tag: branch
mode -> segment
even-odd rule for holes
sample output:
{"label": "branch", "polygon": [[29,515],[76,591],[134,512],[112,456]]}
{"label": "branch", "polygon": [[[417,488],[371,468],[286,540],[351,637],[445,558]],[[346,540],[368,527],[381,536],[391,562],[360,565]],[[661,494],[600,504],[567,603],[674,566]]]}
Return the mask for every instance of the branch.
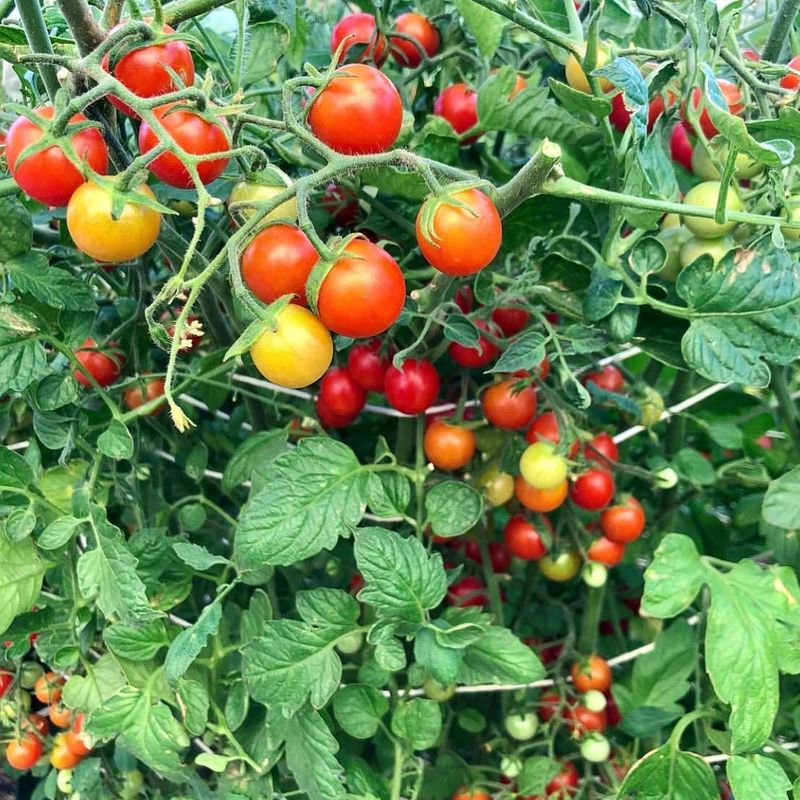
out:
{"label": "branch", "polygon": [[164,21],[168,24],[172,26],[188,19],[202,15],[218,7],[225,5],[232,0],[176,0],[164,8]]}
{"label": "branch", "polygon": [[91,52],[102,42],[105,37],[94,19],[86,0],[58,0],[58,4],[65,19],[74,37],[81,56],[86,56]]}
{"label": "branch", "polygon": [[[43,16],[42,10],[39,0],[16,0],[17,7],[26,37],[32,51],[36,53],[54,54]],[[52,64],[39,64],[38,69],[51,101],[53,101],[60,87],[56,71]]]}
{"label": "branch", "polygon": [[513,178],[497,190],[495,201],[500,215],[505,217],[525,200],[538,194],[542,185],[549,176],[561,157],[561,150],[558,144],[545,139],[531,158],[519,171]]}
{"label": "branch", "polygon": [[800,7],[800,0],[783,0],[777,11],[775,19],[762,55],[763,61],[776,61],[780,55],[784,41]]}

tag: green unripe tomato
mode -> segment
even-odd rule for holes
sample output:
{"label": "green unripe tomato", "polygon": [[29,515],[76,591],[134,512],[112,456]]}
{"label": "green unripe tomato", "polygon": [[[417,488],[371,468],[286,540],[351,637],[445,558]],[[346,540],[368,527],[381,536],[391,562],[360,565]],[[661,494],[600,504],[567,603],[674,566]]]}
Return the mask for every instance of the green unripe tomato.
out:
{"label": "green unripe tomato", "polygon": [[[683,221],[685,226],[695,235],[702,238],[718,238],[734,230],[738,224],[734,221],[729,220],[724,223],[716,223],[714,219],[688,216],[684,214]],[[720,181],[705,181],[692,188],[685,196],[684,203],[688,206],[697,206],[712,210],[716,208],[721,186]],[[743,205],[740,197],[735,188],[730,186],[726,196],[726,210],[731,211],[743,211]]]}
{"label": "green unripe tomato", "polygon": [[584,564],[581,572],[581,576],[584,583],[591,588],[599,588],[605,585],[607,581],[608,573],[607,567],[597,562],[589,561]]}
{"label": "green unripe tomato", "polygon": [[[257,202],[269,200],[284,192],[287,188],[292,186],[292,179],[285,173],[273,165],[253,175],[247,180],[240,181],[233,187],[228,201],[231,212],[237,219],[245,220],[254,214],[257,209],[241,207],[237,209],[233,204],[248,202]],[[298,210],[296,196],[282,203],[261,220],[265,224],[271,220],[286,219],[292,221],[297,218]]]}
{"label": "green unripe tomato", "polygon": [[518,741],[526,741],[532,738],[535,734],[538,728],[538,718],[534,712],[527,712],[522,714],[512,713],[507,715],[504,721],[504,725],[507,732],[510,737]]}
{"label": "green unripe tomato", "polygon": [[134,800],[138,795],[144,784],[143,774],[138,770],[133,770],[123,773],[123,783],[121,795],[121,800]]}
{"label": "green unripe tomato", "polygon": [[512,779],[518,777],[522,769],[522,762],[520,758],[516,756],[504,756],[501,760],[500,769],[501,773],[508,778]]}
{"label": "green unripe tomato", "polygon": [[[800,195],[795,195],[787,198],[786,205],[790,213],[790,219],[794,222],[800,222]],[[800,239],[800,229],[794,229],[782,226],[781,231],[786,238],[795,241]]]}
{"label": "green unripe tomato", "polygon": [[22,662],[19,675],[19,683],[21,687],[27,690],[33,689],[35,682],[44,672],[43,668],[39,663],[31,661]]}
{"label": "green unripe tomato", "polygon": [[661,229],[662,231],[680,226],[681,224],[680,216],[675,213],[667,213],[663,218],[661,224]]}
{"label": "green unripe tomato", "polygon": [[61,769],[57,771],[56,785],[59,791],[65,794],[69,794],[73,791],[72,782],[73,769]]}
{"label": "green unripe tomato", "polygon": [[664,400],[660,393],[651,387],[645,387],[642,396],[639,401],[641,416],[640,423],[646,427],[649,427],[655,424],[660,420],[665,408]]}
{"label": "green unripe tomato", "polygon": [[675,280],[682,266],[680,255],[683,245],[693,238],[691,233],[683,226],[663,228],[656,236],[666,250],[667,256],[663,267],[656,276],[664,280]]}
{"label": "green unripe tomato", "polygon": [[454,696],[456,688],[455,684],[444,685],[440,683],[433,678],[428,676],[423,683],[423,690],[428,698],[440,703],[448,700]]}
{"label": "green unripe tomato", "polygon": [[[722,175],[715,165],[706,149],[698,142],[693,149],[692,158],[692,167],[695,175],[704,180],[711,181],[719,181]],[[734,174],[736,178],[744,180],[755,177],[764,170],[764,164],[752,158],[743,152],[737,154]],[[725,146],[716,146],[712,143],[711,148],[720,163],[724,164],[727,159],[729,149]]]}
{"label": "green unripe tomato", "polygon": [[547,578],[555,582],[565,582],[570,580],[577,575],[581,567],[581,556],[577,550],[572,549],[553,554],[549,553],[539,560],[538,563],[540,570]]}
{"label": "green unripe tomato", "polygon": [[339,639],[335,646],[338,651],[348,655],[357,653],[362,647],[364,639],[364,634],[360,631],[354,631]]}
{"label": "green unripe tomato", "polygon": [[703,255],[710,255],[715,265],[729,252],[736,246],[730,237],[724,237],[709,239],[705,239],[694,237],[690,237],[682,246],[680,250],[680,266],[684,268],[695,261]]}
{"label": "green unripe tomato", "polygon": [[678,476],[675,470],[670,467],[665,467],[655,473],[655,482],[658,487],[664,489],[669,489],[675,486],[678,481]]}
{"label": "green unripe tomato", "polygon": [[545,490],[553,488],[563,482],[567,478],[568,468],[566,459],[556,452],[555,446],[551,442],[540,441],[528,446],[520,458],[520,471],[525,481],[536,489]]}
{"label": "green unripe tomato", "polygon": [[585,693],[582,697],[582,704],[589,710],[593,712],[602,712],[607,706],[607,700],[605,696],[600,690],[592,689]]}
{"label": "green unripe tomato", "polygon": [[591,734],[581,743],[581,754],[584,759],[592,763],[601,763],[607,761],[611,752],[611,747],[607,738],[599,734]]}
{"label": "green unripe tomato", "polygon": [[484,496],[491,506],[496,507],[503,505],[513,497],[514,493],[514,480],[512,476],[506,473],[500,471],[497,465],[492,464],[478,477],[477,482],[478,487],[482,492]]}

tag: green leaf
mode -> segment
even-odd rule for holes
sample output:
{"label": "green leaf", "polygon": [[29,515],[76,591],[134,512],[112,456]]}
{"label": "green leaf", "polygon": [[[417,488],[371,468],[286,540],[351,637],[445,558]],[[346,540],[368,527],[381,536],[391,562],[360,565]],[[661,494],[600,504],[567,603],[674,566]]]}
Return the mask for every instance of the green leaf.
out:
{"label": "green leaf", "polygon": [[134,450],[134,444],[132,436],[125,425],[121,421],[114,419],[110,421],[109,426],[98,438],[97,443],[98,450],[104,455],[116,460],[129,459],[133,456]]}
{"label": "green leaf", "polygon": [[667,252],[662,242],[653,237],[644,237],[635,244],[628,257],[629,264],[634,272],[641,276],[659,272],[663,268],[667,258]]}
{"label": "green leaf", "polygon": [[487,369],[486,373],[503,372],[515,372],[519,370],[527,370],[532,371],[537,370],[545,355],[544,345],[545,339],[543,335],[535,331],[531,331],[524,334],[512,341],[494,365]]}
{"label": "green leaf", "polygon": [[383,518],[391,518],[404,514],[410,502],[410,484],[407,477],[397,472],[388,472],[370,473],[368,487],[369,497],[368,502],[370,509],[374,515]]}
{"label": "green leaf", "polygon": [[698,486],[710,486],[716,482],[716,473],[711,463],[699,452],[691,448],[682,448],[674,457],[673,463],[679,474],[685,479]]}
{"label": "green leaf", "polygon": [[422,750],[434,746],[440,737],[442,722],[441,708],[438,702],[428,699],[414,698],[399,705],[394,711],[391,722],[391,730],[397,736],[408,741],[415,750]]}
{"label": "green leaf", "polygon": [[143,625],[135,626],[118,622],[106,628],[103,633],[103,639],[110,650],[117,656],[129,661],[147,661],[155,657],[162,648],[169,646],[170,642],[166,629],[162,620],[153,620]]}
{"label": "green leaf", "polygon": [[483,511],[483,496],[468,484],[459,481],[449,480],[437,484],[430,489],[425,498],[425,507],[432,530],[437,536],[452,537],[464,534],[478,523]]}
{"label": "green leaf", "polygon": [[464,654],[462,649],[458,649],[441,645],[434,632],[427,627],[419,631],[414,641],[414,653],[417,663],[424,668],[428,674],[441,684],[448,685],[456,682]]}
{"label": "green leaf", "polygon": [[210,752],[202,752],[195,757],[195,763],[212,771],[217,773],[221,773],[225,772],[230,762],[238,760],[238,756],[225,756]]}
{"label": "green leaf", "polygon": [[733,423],[721,422],[713,422],[708,425],[707,430],[708,433],[715,443],[724,448],[737,450],[742,448],[744,439],[743,433],[741,429]]}
{"label": "green leaf", "polygon": [[72,538],[77,528],[81,526],[85,521],[68,515],[55,520],[44,529],[37,540],[37,544],[41,549],[50,550],[59,549],[68,543]]}
{"label": "green leaf", "polygon": [[95,663],[87,662],[84,666],[86,675],[72,674],[64,685],[62,697],[64,704],[71,708],[77,708],[87,713],[92,711],[117,693],[127,683],[124,673],[115,658],[110,653],[104,653]]}
{"label": "green leaf", "polygon": [[645,573],[645,591],[643,599],[643,608],[647,614],[660,618],[674,617],[687,608],[696,596],[706,579],[706,574],[701,564],[697,550],[692,540],[686,536],[678,534],[667,534],[655,552],[653,561]]}
{"label": "green leaf", "polygon": [[21,393],[33,382],[43,377],[47,368],[47,357],[43,347],[39,341],[32,339],[18,339],[0,334],[0,393]]}
{"label": "green leaf", "polygon": [[548,78],[548,85],[560,104],[570,112],[578,114],[584,113],[599,118],[606,118],[611,110],[611,102],[603,97],[597,97],[575,89],[568,85],[552,78]]}
{"label": "green leaf", "polygon": [[34,479],[33,471],[25,458],[18,453],[5,447],[0,447],[0,489],[26,489]]}
{"label": "green leaf", "polygon": [[452,341],[470,348],[476,348],[480,340],[480,335],[478,329],[466,316],[454,313],[451,313],[445,320],[442,327],[444,336],[448,341]]}
{"label": "green leaf", "polygon": [[228,725],[232,731],[236,731],[244,722],[247,716],[249,708],[249,697],[246,686],[243,680],[236,680],[229,688],[225,703],[225,718]]}
{"label": "green leaf", "polygon": [[719,792],[713,770],[701,757],[693,753],[683,752],[667,744],[657,750],[652,751],[635,763],[624,779],[618,791],[618,797],[623,798],[631,797],[651,800],[719,800]]}
{"label": "green leaf", "polygon": [[217,632],[222,616],[222,602],[218,596],[211,604],[204,607],[197,620],[192,626],[182,630],[169,646],[164,665],[165,676],[169,684],[174,687],[180,677],[182,677],[207,644],[208,638]]}
{"label": "green leaf", "polygon": [[36,525],[37,518],[35,513],[33,503],[26,506],[17,508],[6,517],[4,525],[5,530],[5,534],[11,541],[18,541],[29,537]]}
{"label": "green leaf", "polygon": [[541,756],[525,758],[518,780],[519,793],[526,796],[535,795],[543,795],[548,784],[560,770],[559,764],[549,757]]}
{"label": "green leaf", "polygon": [[348,536],[361,518],[365,507],[368,474],[348,447],[327,437],[303,439],[295,449],[276,458],[262,489],[252,497],[241,516],[234,545],[234,560],[241,569],[251,569],[269,564],[289,565],[314,555],[324,549],[332,549],[340,536]]}
{"label": "green leaf", "polygon": [[231,562],[223,556],[214,554],[210,552],[204,547],[188,541],[179,541],[172,545],[174,551],[179,558],[189,566],[198,571],[206,571],[218,565],[229,565]]}
{"label": "green leaf", "polygon": [[0,573],[0,633],[4,632],[18,615],[31,609],[38,597],[42,586],[43,575],[49,565],[40,559],[30,538],[26,538],[19,541],[11,541],[0,535],[0,564],[4,565]]}
{"label": "green leaf", "polygon": [[359,593],[359,599],[374,606],[382,616],[390,617],[413,625],[408,632],[412,632],[425,620],[425,611],[436,607],[445,598],[447,581],[440,554],[429,555],[420,540],[414,537],[405,538],[396,532],[380,528],[368,528],[357,531],[355,537],[355,555],[358,568],[365,581],[365,586]]}
{"label": "green leaf", "polygon": [[272,608],[268,595],[263,590],[259,589],[252,593],[249,607],[242,612],[240,637],[242,646],[246,645],[249,641],[265,633],[266,625],[273,617]]}
{"label": "green leaf", "polygon": [[7,261],[4,266],[8,271],[17,287],[51,308],[78,311],[94,311],[96,304],[89,284],[66,271],[53,266],[42,253],[28,253]]}
{"label": "green leaf", "polygon": [[537,680],[545,675],[545,670],[532,648],[524,644],[508,629],[497,627],[490,627],[484,634],[464,650],[464,657],[459,674],[459,682],[469,685],[488,683],[499,683],[524,684]]}
{"label": "green leaf", "polygon": [[0,199],[0,217],[3,221],[3,225],[0,229],[0,263],[5,267],[8,260],[31,251],[33,226],[30,213],[17,197],[7,196]]}
{"label": "green leaf", "polygon": [[684,715],[684,709],[679,705],[671,703],[669,707],[640,706],[626,713],[620,725],[621,729],[630,736],[639,738],[655,736],[667,726],[671,724]]}
{"label": "green leaf", "polygon": [[231,457],[223,473],[222,484],[223,490],[229,492],[246,481],[251,479],[255,471],[260,473],[280,455],[286,448],[288,434],[286,430],[264,431],[252,434],[240,445]]}
{"label": "green leaf", "polygon": [[505,18],[471,0],[454,0],[454,5],[463,18],[466,26],[475,39],[481,54],[486,58],[492,58],[499,46],[503,31],[507,24]]}
{"label": "green leaf", "polygon": [[341,688],[334,694],[333,703],[334,714],[338,723],[346,733],[358,739],[371,739],[379,729],[380,721],[389,709],[388,700],[376,689],[370,686],[361,684],[352,684]]}
{"label": "green leaf", "polygon": [[71,373],[64,373],[47,375],[36,386],[35,396],[38,407],[45,411],[54,411],[76,401],[78,394],[78,385]]}
{"label": "green leaf", "polygon": [[199,682],[181,677],[178,681],[176,694],[179,708],[183,722],[190,734],[197,736],[203,735],[208,723],[208,715],[210,704],[209,696],[204,686]]}
{"label": "green leaf", "polygon": [[764,521],[771,525],[788,530],[800,529],[800,504],[797,499],[800,495],[800,467],[796,467],[779,478],[771,482],[765,494],[762,509],[762,514]]}
{"label": "green leaf", "polygon": [[733,756],[728,760],[726,767],[727,777],[734,795],[752,800],[785,800],[786,795],[792,786],[780,764],[776,760],[760,755],[752,755],[747,757]]}
{"label": "green leaf", "polygon": [[289,43],[290,31],[286,26],[277,21],[257,22],[248,27],[248,51],[247,64],[242,75],[242,81],[245,86],[255,83],[263,79],[265,75],[272,74],[281,58],[286,52]]}

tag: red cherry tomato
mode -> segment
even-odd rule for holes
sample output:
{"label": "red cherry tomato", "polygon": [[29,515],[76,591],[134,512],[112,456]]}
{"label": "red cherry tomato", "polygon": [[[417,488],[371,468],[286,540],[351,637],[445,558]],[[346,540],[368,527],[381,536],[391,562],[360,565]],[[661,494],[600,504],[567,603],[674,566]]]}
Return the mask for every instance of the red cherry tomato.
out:
{"label": "red cherry tomato", "polygon": [[468,314],[473,310],[474,304],[474,294],[472,288],[468,285],[462,285],[456,292],[453,299],[456,304],[464,314]]}
{"label": "red cherry tomato", "polygon": [[0,698],[2,698],[7,692],[9,688],[14,681],[14,674],[10,672],[6,671],[0,671]]}
{"label": "red cherry tomato", "polygon": [[403,115],[402,103],[397,89],[385,75],[374,67],[364,64],[349,64],[340,68],[324,89],[314,95],[307,119],[311,129],[317,138],[337,152],[348,155],[380,153],[389,149],[398,137],[402,125]]}
{"label": "red cherry tomato", "polygon": [[508,379],[498,383],[493,384],[483,393],[482,400],[483,411],[488,422],[496,427],[506,429],[517,429],[528,424],[536,411],[537,401],[535,389],[530,385],[519,388],[520,382],[515,379]]}
{"label": "red cherry tomato", "polygon": [[[75,190],[85,182],[85,178],[58,145],[52,145],[20,160],[23,151],[40,140],[43,135],[42,129],[34,122],[24,117],[18,117],[9,128],[6,138],[6,153],[9,169],[14,180],[25,193],[39,202],[49,206],[66,206]],[[71,136],[70,142],[78,159],[96,173],[105,174],[108,166],[108,151],[100,130],[96,128],[87,128]],[[37,117],[48,120],[53,118],[54,110],[53,106],[42,106],[34,109],[32,113]],[[86,117],[79,113],[70,117],[70,124],[88,121]]]}
{"label": "red cherry tomato", "polygon": [[[557,417],[554,411],[547,411],[535,418],[527,430],[525,435],[526,441],[533,444],[539,441],[548,441],[554,444],[559,444],[561,439],[560,430]],[[574,458],[578,451],[579,447],[579,443],[576,439],[570,446],[568,452],[569,458]]]}
{"label": "red cherry tomato", "polygon": [[[789,89],[796,92],[800,85],[800,77],[794,74],[788,73],[781,78],[779,83],[782,88]],[[787,64],[788,67],[795,70],[800,71],[800,56],[794,56]],[[759,60],[757,53],[755,58],[750,60]],[[746,55],[743,51],[742,56]]]}
{"label": "red cherry tomato", "polygon": [[[705,136],[710,140],[719,133],[712,121],[706,106],[711,101],[704,98],[700,87],[695,87],[691,93],[691,102],[695,110],[703,104],[703,109],[699,116],[699,124]],[[740,115],[744,109],[744,102],[739,88],[729,81],[722,79],[717,79],[718,86],[727,103],[729,114]],[[685,106],[681,106],[681,114],[685,124],[689,125],[685,112]]]}
{"label": "red cherry tomato", "polygon": [[573,707],[569,707],[565,710],[564,717],[567,722],[569,729],[575,734],[582,737],[591,732],[603,732],[606,728],[608,724],[607,715],[605,710],[599,711],[592,711],[581,704]]}
{"label": "red cherry tomato", "polygon": [[596,511],[603,508],[609,504],[613,498],[615,488],[613,476],[605,469],[590,469],[577,478],[570,488],[570,497],[577,506],[586,510]]}
{"label": "red cherry tomato", "polygon": [[476,788],[469,789],[465,787],[460,787],[452,796],[451,800],[491,800],[491,796],[484,791]]}
{"label": "red cherry tomato", "polygon": [[333,55],[341,43],[345,41],[345,46],[340,54],[338,64],[346,61],[359,62],[373,61],[379,65],[385,61],[386,57],[387,40],[383,33],[379,34],[376,28],[376,19],[371,13],[357,12],[346,15],[339,20],[332,30],[330,41],[330,50]]}
{"label": "red cherry tomato", "polygon": [[416,221],[416,238],[423,256],[434,268],[448,275],[463,276],[476,273],[485,268],[496,256],[502,241],[502,224],[498,211],[489,197],[478,189],[473,188],[460,191],[443,201],[439,198],[430,197],[420,208]]}
{"label": "red cherry tomato", "polygon": [[606,433],[601,433],[596,436],[587,443],[584,447],[584,456],[587,460],[600,462],[601,464],[605,464],[618,461],[619,455],[617,446],[612,437]]}
{"label": "red cherry tomato", "polygon": [[358,220],[360,213],[357,197],[348,188],[329,183],[319,205],[331,215],[337,224],[343,227],[351,226]]}
{"label": "red cherry tomato", "polygon": [[574,663],[571,669],[571,676],[576,690],[581,693],[585,693],[591,690],[606,692],[612,684],[612,673],[608,664],[600,655],[593,654],[588,658]]}
{"label": "red cherry tomato", "polygon": [[384,390],[389,404],[397,410],[410,415],[418,414],[432,406],[438,395],[440,384],[439,375],[431,362],[423,359],[407,359],[399,369],[392,365],[387,371],[384,384]]}
{"label": "red cherry tomato", "polygon": [[312,270],[318,261],[319,255],[305,233],[295,226],[284,224],[269,225],[257,234],[244,251],[241,264],[242,278],[250,290],[264,303],[270,303],[287,293],[296,295],[294,302],[306,305],[306,282]]}
{"label": "red cherry tomato", "polygon": [[435,26],[423,15],[413,12],[406,12],[398,16],[395,21],[394,30],[398,33],[413,37],[415,42],[395,36],[390,37],[391,53],[396,62],[402,66],[416,67],[421,64],[424,56],[433,57],[439,50],[441,42],[439,33]]}
{"label": "red cherry tomato", "polygon": [[323,427],[327,428],[336,429],[345,428],[351,425],[355,420],[357,415],[349,416],[351,415],[344,416],[333,413],[324,403],[321,397],[317,397],[315,404],[317,415]]}
{"label": "red cherry tomato", "polygon": [[[110,72],[128,89],[140,98],[150,98],[169,93],[193,84],[195,75],[192,55],[186,43],[179,40],[172,40],[161,44],[147,45],[127,53],[110,69],[110,53],[105,55],[102,61],[102,68]],[[129,116],[138,118],[138,114],[118,98],[110,94],[108,98],[112,104]],[[176,31],[168,25],[163,25],[162,33],[170,35]],[[113,33],[125,23],[120,23],[108,33]],[[176,84],[173,73],[180,79],[180,83]]]}
{"label": "red cherry tomato", "polygon": [[476,447],[475,435],[471,430],[458,425],[451,424],[441,419],[436,419],[428,427],[424,436],[424,451],[427,458],[436,468],[443,470],[455,470],[463,468],[470,461],[474,455]]}
{"label": "red cherry tomato", "polygon": [[450,605],[461,607],[474,606],[488,606],[489,600],[484,583],[479,578],[472,576],[467,576],[457,581],[450,586],[447,592],[447,600]]}
{"label": "red cherry tomato", "polygon": [[493,310],[491,316],[492,321],[500,328],[506,337],[510,337],[522,331],[526,326],[529,320],[530,316],[529,312],[523,309],[508,307],[498,307]]}
{"label": "red cherry tomato", "polygon": [[678,123],[673,128],[670,137],[670,150],[671,158],[691,173],[693,172],[692,161],[692,156],[693,148],[684,124]]}
{"label": "red cherry tomato", "polygon": [[[625,106],[622,91],[612,97],[611,102],[612,109],[609,118],[613,125],[622,133],[628,128],[632,114]],[[666,106],[672,106],[676,99],[673,92],[668,91],[666,105],[662,94],[658,94],[649,102],[648,111],[647,131],[651,133],[657,120],[663,113]]]}
{"label": "red cherry tomato", "polygon": [[19,738],[14,738],[8,743],[5,753],[6,759],[10,766],[18,770],[25,770],[29,769],[38,761],[42,754],[43,749],[41,740],[37,736],[32,733],[25,733]]}
{"label": "red cherry tomato", "polygon": [[65,728],[69,727],[72,721],[72,710],[58,702],[54,702],[49,705],[49,717],[52,724],[59,728]]}
{"label": "red cherry tomato", "polygon": [[391,365],[391,359],[389,354],[381,355],[380,351],[381,343],[379,339],[373,339],[368,342],[355,345],[350,351],[348,358],[348,366],[354,380],[366,391],[383,392],[386,373]]}
{"label": "red cherry tomato", "polygon": [[[529,520],[523,514],[517,514],[509,518],[503,530],[503,538],[508,551],[514,556],[526,561],[538,560],[546,554],[548,550],[546,541]],[[542,518],[544,526],[552,529],[549,522],[546,518]]]}
{"label": "red cherry tomato", "polygon": [[321,379],[319,395],[320,402],[333,415],[342,418],[355,418],[362,410],[366,401],[366,392],[355,380],[347,367],[335,367],[328,370]]}
{"label": "red cherry tomato", "polygon": [[[214,122],[208,120],[196,112],[182,107],[177,102],[155,108],[152,113],[165,129],[172,142],[191,155],[202,156],[225,151],[231,147],[227,126],[224,121]],[[150,171],[166,184],[179,188],[192,188],[193,181],[189,171],[175,154],[167,152],[157,157],[148,166]],[[197,162],[197,171],[203,185],[211,183],[223,173],[230,158],[224,157]],[[140,151],[143,155],[156,147],[161,140],[147,122],[143,121],[139,129],[138,142]]]}
{"label": "red cherry tomato", "polygon": [[619,564],[624,557],[625,545],[614,542],[603,535],[593,541],[587,551],[587,556],[590,561],[596,562],[604,565],[608,567],[613,567]]}
{"label": "red cherry tomato", "polygon": [[[496,573],[504,573],[509,569],[511,562],[511,555],[503,542],[490,542],[487,544],[492,570]],[[483,563],[480,547],[477,541],[471,540],[465,544],[464,549],[465,557],[479,564]]]}
{"label": "red cherry tomato", "polygon": [[[117,348],[114,343],[110,343],[104,348],[100,348],[92,337],[85,340],[79,349],[75,353],[76,358],[86,372],[88,372],[101,387],[107,386],[117,380],[125,363],[125,357]],[[88,388],[93,385],[82,370],[75,369],[73,374],[76,380],[82,385]]]}
{"label": "red cherry tomato", "polygon": [[557,715],[562,704],[561,696],[555,692],[545,692],[540,697],[538,707],[538,716],[542,722],[548,722]]}
{"label": "red cherry tomato", "polygon": [[[497,358],[500,352],[500,348],[487,338],[480,336],[477,347],[469,347],[452,341],[448,348],[448,353],[456,364],[465,368],[479,368],[487,365]],[[499,330],[490,328],[484,321],[475,321],[476,327],[495,336],[499,336]]]}
{"label": "red cherry tomato", "polygon": [[604,509],[600,517],[600,525],[604,535],[608,540],[624,545],[638,539],[644,529],[646,520],[644,511],[638,501],[630,496],[625,502]]}
{"label": "red cherry tomato", "polygon": [[561,800],[576,794],[579,781],[579,776],[577,770],[573,764],[566,762],[562,764],[562,770],[545,786],[545,795],[548,800]]}
{"label": "red cherry tomato", "polygon": [[317,301],[319,317],[325,326],[336,333],[353,338],[372,337],[388,329],[398,318],[403,308],[406,289],[403,274],[397,263],[387,252],[361,236],[350,241],[341,255],[322,281]]}
{"label": "red cherry tomato", "polygon": [[526,508],[538,513],[546,513],[554,510],[562,505],[568,494],[568,481],[566,480],[550,489],[537,489],[526,482],[522,476],[517,476],[514,480],[514,489],[517,500]]}
{"label": "red cherry tomato", "polygon": [[91,748],[87,745],[82,731],[84,714],[82,713],[77,713],[73,721],[71,729],[64,734],[64,742],[68,750],[74,755],[81,758],[87,755],[91,752]]}
{"label": "red cherry tomato", "polygon": [[[436,98],[433,109],[435,115],[442,117],[451,125],[457,134],[462,134],[476,126],[478,122],[477,105],[477,93],[463,82],[446,87]],[[481,134],[476,134],[460,140],[461,145],[467,145],[477,140]]]}
{"label": "red cherry tomato", "polygon": [[[128,409],[134,410],[151,401],[164,395],[165,380],[160,378],[152,378],[129,387],[123,392],[123,399]],[[165,409],[165,405],[161,404],[153,409],[149,415],[155,415],[161,412]]]}
{"label": "red cherry tomato", "polygon": [[584,376],[582,382],[586,385],[593,383],[599,388],[607,392],[618,393],[624,388],[625,382],[623,374],[617,367],[612,364],[606,364],[601,370],[588,373]]}

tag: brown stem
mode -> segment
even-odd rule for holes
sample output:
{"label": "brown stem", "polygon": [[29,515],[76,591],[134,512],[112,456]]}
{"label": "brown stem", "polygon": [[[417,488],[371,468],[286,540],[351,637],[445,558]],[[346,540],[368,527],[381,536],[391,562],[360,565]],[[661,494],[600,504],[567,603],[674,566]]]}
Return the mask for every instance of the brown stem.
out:
{"label": "brown stem", "polygon": [[86,0],[58,0],[58,4],[65,19],[74,37],[81,56],[86,56],[96,48],[105,38],[100,28],[95,21]]}

